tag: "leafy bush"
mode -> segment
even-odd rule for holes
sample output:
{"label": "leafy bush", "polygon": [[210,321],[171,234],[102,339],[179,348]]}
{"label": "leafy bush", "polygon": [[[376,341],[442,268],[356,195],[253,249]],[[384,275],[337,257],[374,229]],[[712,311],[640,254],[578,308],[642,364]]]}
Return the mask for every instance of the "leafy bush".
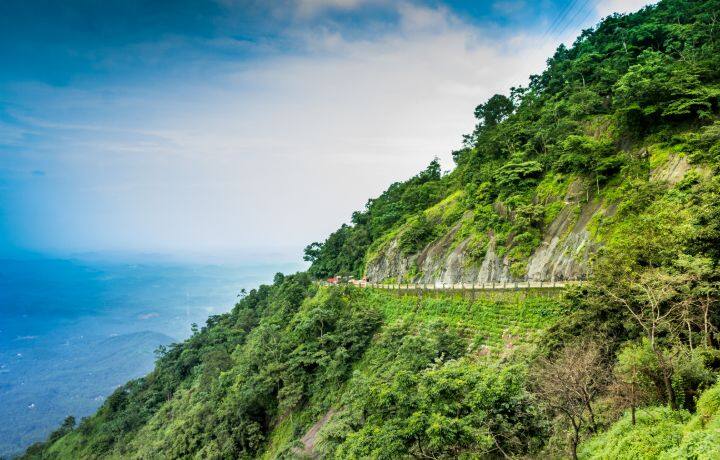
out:
{"label": "leafy bush", "polygon": [[439,321],[417,328],[407,323],[400,323],[384,332],[364,365],[364,370],[355,375],[341,401],[342,411],[324,431],[326,454],[338,458],[396,458],[408,455],[429,456],[436,458],[466,456],[504,452],[508,453],[531,452],[539,446],[535,436],[543,432],[544,427],[541,416],[534,407],[524,385],[524,369],[520,366],[496,366],[477,361],[466,354],[468,343],[459,331]]}
{"label": "leafy bush", "polygon": [[404,254],[411,254],[416,252],[425,246],[429,242],[432,240],[435,230],[435,226],[428,221],[424,214],[420,214],[420,215],[410,220],[408,224],[401,233],[399,239],[399,245]]}
{"label": "leafy bush", "polygon": [[605,433],[594,438],[581,446],[579,457],[585,459],[615,459],[619,460],[628,459],[657,459],[664,452],[672,449],[679,445],[683,437],[683,426],[690,419],[690,414],[684,411],[674,411],[665,407],[657,407],[643,410],[638,413],[637,423],[633,426],[628,414],[617,422]]}
{"label": "leafy bush", "polygon": [[717,458],[720,454],[720,385],[716,385],[703,393],[697,403],[697,414],[692,417],[685,411],[673,411],[666,407],[651,407],[638,412],[637,423],[633,425],[628,414],[617,422],[606,432],[583,444],[580,457],[590,459],[674,459],[678,458],[691,459]]}

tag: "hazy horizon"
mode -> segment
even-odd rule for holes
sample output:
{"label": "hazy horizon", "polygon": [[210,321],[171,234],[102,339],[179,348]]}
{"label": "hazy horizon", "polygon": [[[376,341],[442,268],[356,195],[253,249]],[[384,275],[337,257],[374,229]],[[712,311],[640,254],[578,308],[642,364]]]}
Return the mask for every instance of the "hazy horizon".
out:
{"label": "hazy horizon", "polygon": [[0,421],[14,421],[0,426],[0,457],[10,456],[21,451],[30,444],[43,439],[69,414],[79,419],[92,413],[118,385],[148,373],[154,365],[156,347],[184,340],[190,335],[192,322],[203,326],[208,316],[221,314],[231,310],[242,289],[250,290],[262,283],[270,283],[277,271],[292,272],[302,269],[300,263],[260,263],[245,265],[192,263],[157,259],[122,261],[49,259],[38,256],[22,260],[0,259],[0,396],[4,403],[0,408]]}
{"label": "hazy horizon", "polygon": [[273,265],[285,263],[293,263],[303,267],[308,264],[302,260],[302,247],[251,248],[246,250],[237,250],[206,252],[195,252],[191,250],[180,250],[172,252],[160,252],[123,250],[111,251],[60,251],[34,250],[5,247],[0,254],[0,260],[24,261],[29,260],[64,260],[88,263],[132,264],[222,265],[232,267],[243,266],[247,267]]}

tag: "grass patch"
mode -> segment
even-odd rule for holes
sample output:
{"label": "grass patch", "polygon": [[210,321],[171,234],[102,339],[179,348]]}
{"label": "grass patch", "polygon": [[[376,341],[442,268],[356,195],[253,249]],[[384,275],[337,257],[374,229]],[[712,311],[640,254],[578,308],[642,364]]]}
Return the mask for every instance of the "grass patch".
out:
{"label": "grass patch", "polygon": [[384,316],[386,324],[401,320],[411,320],[415,322],[427,322],[437,319],[441,319],[449,324],[456,326],[475,336],[476,342],[493,350],[500,350],[510,344],[526,343],[533,342],[539,332],[553,325],[562,315],[565,310],[564,303],[559,299],[533,295],[523,300],[513,297],[495,301],[485,298],[473,300],[445,295],[436,298],[427,296],[423,299],[413,296],[400,296],[380,290],[369,289],[357,294],[364,297],[364,302],[382,312]]}

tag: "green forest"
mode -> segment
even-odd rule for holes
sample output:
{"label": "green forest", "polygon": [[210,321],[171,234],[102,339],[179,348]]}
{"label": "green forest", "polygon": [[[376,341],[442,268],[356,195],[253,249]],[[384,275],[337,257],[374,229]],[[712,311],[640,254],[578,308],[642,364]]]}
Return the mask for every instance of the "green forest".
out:
{"label": "green forest", "polygon": [[[463,148],[453,153],[456,168],[444,174],[437,159],[411,179],[393,184],[324,241],[312,243],[304,251],[310,270],[292,275],[277,274],[273,283],[248,292],[228,314],[213,316],[186,341],[159,350],[155,371],[117,389],[94,415],[79,421],[70,416],[46,441],[29,447],[24,459],[112,458],[166,459],[305,458],[479,458],[720,459],[720,70],[720,0],[665,0],[631,15],[612,15],[579,36],[571,47],[559,46],[543,73],[531,76],[527,87],[516,87],[482,102],[475,111],[476,128],[464,137]],[[458,223],[470,260],[481,261],[492,234],[516,278],[524,277],[527,261],[564,205],[569,188],[606,211],[587,224],[598,247],[588,264],[589,280],[560,294],[465,298],[449,294],[419,296],[317,282],[333,275],[361,277],[392,239],[404,254],[417,254]]]}

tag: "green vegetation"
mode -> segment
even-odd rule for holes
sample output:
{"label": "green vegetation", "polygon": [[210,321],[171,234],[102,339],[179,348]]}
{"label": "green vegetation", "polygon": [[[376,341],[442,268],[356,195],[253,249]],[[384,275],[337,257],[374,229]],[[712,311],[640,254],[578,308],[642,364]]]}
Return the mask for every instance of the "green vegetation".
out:
{"label": "green vegetation", "polygon": [[[571,48],[559,47],[543,73],[532,77],[528,88],[513,88],[508,96],[495,96],[476,109],[477,126],[454,156],[458,167],[444,176],[437,161],[409,181],[396,183],[322,243],[306,247],[310,273],[276,277],[275,283],[252,291],[228,314],[214,317],[187,342],[162,350],[154,372],[117,390],[96,414],[74,427],[68,422],[45,443],[29,448],[26,458],[290,458],[306,456],[325,458],[717,458],[720,346],[720,86],[720,0],[664,0],[635,14],[612,16],[580,36]],[[322,287],[311,280],[332,275],[361,275],[368,264],[382,260],[391,248],[407,258],[443,238],[452,249],[463,243],[472,264],[481,262],[492,239],[514,276],[524,276],[528,259],[555,219],[585,219],[598,249],[587,264],[592,280],[557,299],[531,297],[521,302],[407,297],[349,287]],[[586,212],[591,206],[605,210],[602,214]],[[418,276],[414,266],[404,277]]]}
{"label": "green vegetation", "polygon": [[[397,298],[391,294],[349,287],[317,288],[306,274],[289,276],[277,275],[274,285],[251,291],[230,313],[212,318],[186,342],[161,350],[155,372],[118,389],[94,416],[84,420],[75,428],[71,418],[45,443],[30,447],[27,458],[252,458],[266,451],[276,456],[292,456],[301,450],[297,440],[316,420],[333,408],[338,413],[322,431],[320,448],[328,457],[365,456],[370,451],[386,448],[378,430],[396,446],[384,455],[387,459],[407,450],[421,449],[447,455],[464,452],[493,452],[500,448],[513,452],[538,448],[539,442],[531,433],[544,430],[544,422],[524,384],[527,361],[513,358],[515,349],[531,343],[566,308],[550,298],[530,298],[524,303],[444,298]],[[444,421],[455,418],[459,410],[464,416],[447,432]],[[394,423],[387,422],[385,408],[396,405]],[[401,401],[403,393],[412,389],[412,400]],[[452,392],[444,392],[448,381],[458,386]],[[373,409],[376,426],[365,421]],[[375,448],[365,441],[368,436],[375,440]],[[414,426],[418,436],[406,431]],[[518,361],[508,368],[503,363]],[[444,444],[452,436],[452,445]]]}
{"label": "green vegetation", "polygon": [[[483,259],[491,233],[514,276],[523,277],[528,259],[541,240],[541,235],[561,212],[570,183],[576,182],[575,191],[582,204],[596,197],[611,197],[622,182],[628,188],[648,180],[648,171],[668,161],[671,155],[686,154],[695,164],[716,162],[720,151],[720,121],[716,121],[720,91],[720,54],[715,14],[718,4],[714,1],[667,0],[634,14],[609,16],[595,28],[584,31],[571,48],[559,47],[543,73],[531,77],[529,87],[512,88],[509,96],[496,95],[476,109],[477,127],[465,139],[465,147],[454,153],[456,169],[442,177],[437,163],[408,181],[394,184],[379,198],[369,201],[365,211],[354,213],[351,226],[344,226],[322,243],[314,243],[306,249],[307,260],[313,262],[310,272],[317,277],[339,274],[362,275],[368,263],[377,260],[397,238],[402,254],[409,257],[441,237],[460,220],[465,230],[458,238],[469,239],[467,259],[478,265]],[[445,231],[425,216],[425,210],[457,192],[464,192],[464,211],[472,212],[472,218],[461,212],[454,216],[456,222],[444,222]]]}
{"label": "green vegetation", "polygon": [[[364,211],[354,212],[352,216],[353,226],[344,225],[328,237],[324,243],[312,243],[305,248],[305,260],[313,263],[309,271],[314,277],[323,278],[336,275],[361,275],[364,258],[369,246],[394,226],[408,217],[418,213],[443,198],[446,186],[441,179],[440,165],[437,159],[431,162],[427,169],[405,182],[392,184],[380,197],[369,200]],[[426,238],[427,225],[423,226],[420,216],[415,216],[416,228],[414,238]]]}
{"label": "green vegetation", "polygon": [[687,411],[673,411],[665,407],[648,407],[639,412],[635,424],[628,414],[615,424],[608,431],[586,443],[583,448],[581,457],[591,459],[706,459],[720,457],[720,384],[706,391],[699,399],[696,414],[691,416]]}

